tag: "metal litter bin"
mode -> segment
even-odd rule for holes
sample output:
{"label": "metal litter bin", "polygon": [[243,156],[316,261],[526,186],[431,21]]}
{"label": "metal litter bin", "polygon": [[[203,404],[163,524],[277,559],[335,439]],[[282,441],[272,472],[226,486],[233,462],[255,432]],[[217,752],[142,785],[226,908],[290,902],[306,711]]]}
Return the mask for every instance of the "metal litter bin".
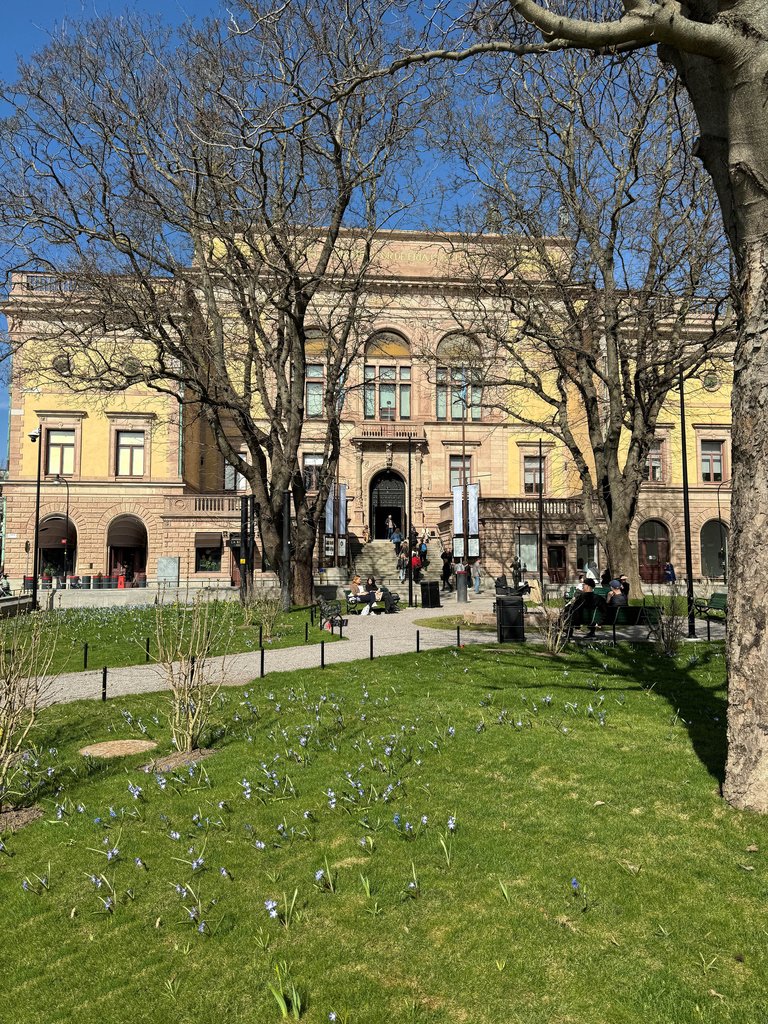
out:
{"label": "metal litter bin", "polygon": [[497,595],[496,602],[497,642],[502,643],[512,641],[525,641],[524,618],[524,602],[522,596],[507,596]]}
{"label": "metal litter bin", "polygon": [[422,608],[441,608],[439,581],[422,581],[421,586],[421,604]]}

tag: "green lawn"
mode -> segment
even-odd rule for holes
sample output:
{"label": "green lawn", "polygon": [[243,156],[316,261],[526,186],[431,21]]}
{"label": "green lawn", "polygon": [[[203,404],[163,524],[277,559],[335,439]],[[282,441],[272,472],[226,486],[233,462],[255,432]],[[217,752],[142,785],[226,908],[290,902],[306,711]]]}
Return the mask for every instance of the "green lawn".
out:
{"label": "green lawn", "polygon": [[196,769],[156,776],[139,771],[142,757],[89,766],[75,752],[87,740],[164,734],[162,696],[57,706],[47,712],[38,738],[43,768],[54,767],[44,819],[6,838],[0,868],[4,997],[0,1019],[28,1024],[154,1022],[278,1021],[281,1011],[268,986],[283,962],[303,999],[302,1020],[379,1024],[401,1021],[543,1024],[758,1022],[764,1019],[768,976],[766,925],[768,819],[732,811],[718,796],[726,740],[722,648],[689,647],[678,662],[656,658],[650,648],[583,649],[558,658],[515,647],[436,651],[277,677],[222,695],[216,753]]}
{"label": "green lawn", "polygon": [[[119,667],[146,662],[146,645],[149,638],[150,661],[156,652],[156,608],[152,606],[130,608],[74,609],[47,613],[55,627],[55,647],[51,668],[54,673],[82,671],[84,667],[84,645],[88,643],[88,668]],[[259,621],[249,625],[244,624],[241,605],[236,600],[217,603],[217,618],[220,636],[214,646],[213,655],[246,652],[259,649]],[[305,623],[310,623],[310,611],[302,609],[280,615],[273,637],[269,640],[264,633],[261,640],[266,648],[282,648],[305,643]],[[308,643],[318,643],[322,638],[329,642],[333,637],[319,630],[315,615],[315,625],[308,625]],[[160,609],[165,616],[183,615],[190,606],[170,605]]]}

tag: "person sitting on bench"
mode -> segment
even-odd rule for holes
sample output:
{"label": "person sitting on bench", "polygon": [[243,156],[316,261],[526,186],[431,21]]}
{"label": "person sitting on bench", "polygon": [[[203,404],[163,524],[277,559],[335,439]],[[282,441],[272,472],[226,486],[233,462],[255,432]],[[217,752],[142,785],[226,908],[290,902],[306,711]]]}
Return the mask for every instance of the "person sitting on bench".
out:
{"label": "person sitting on bench", "polygon": [[610,581],[610,591],[606,599],[606,604],[612,609],[628,606],[628,597],[624,590],[621,580],[615,579]]}
{"label": "person sitting on bench", "polygon": [[582,623],[588,625],[588,631],[585,636],[590,639],[595,637],[595,613],[605,607],[605,602],[602,597],[594,593],[594,581],[590,578],[585,578],[582,591],[577,591],[572,601],[563,609],[564,624],[567,631],[567,638],[571,639],[574,626]]}

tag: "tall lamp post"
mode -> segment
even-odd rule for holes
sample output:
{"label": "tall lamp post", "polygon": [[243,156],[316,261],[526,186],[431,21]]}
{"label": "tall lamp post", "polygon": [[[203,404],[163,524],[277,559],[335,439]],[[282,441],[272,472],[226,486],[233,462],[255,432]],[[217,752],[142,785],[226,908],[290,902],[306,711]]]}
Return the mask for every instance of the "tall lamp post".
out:
{"label": "tall lamp post", "polygon": [[407,546],[409,564],[408,567],[408,604],[409,608],[413,606],[413,568],[411,562],[411,545],[410,541],[412,528],[412,438],[409,433],[407,440],[408,490],[408,498],[407,515],[408,523],[407,527],[408,533],[408,548]]}
{"label": "tall lamp post", "polygon": [[685,553],[687,590],[688,624],[688,636],[690,640],[696,638],[695,621],[695,613],[692,568],[691,530],[689,500],[689,491],[685,410],[683,369],[679,373],[681,436],[682,459],[683,495],[684,527]]}
{"label": "tall lamp post", "polygon": [[42,463],[42,431],[39,424],[37,429],[29,434],[31,442],[38,445],[37,458],[36,487],[34,531],[33,563],[32,572],[33,579],[32,584],[32,611],[37,610],[39,561],[39,538],[40,516],[41,473]]}
{"label": "tall lamp post", "polygon": [[721,515],[720,495],[720,491],[723,485],[730,482],[730,480],[722,480],[717,487],[717,495],[718,523],[720,535],[720,549],[719,554],[722,567],[724,585],[727,582],[727,549],[723,523]]}
{"label": "tall lamp post", "polygon": [[57,485],[65,484],[66,490],[66,507],[65,524],[64,547],[64,571],[65,581],[68,574],[68,558],[69,550],[68,546],[69,524],[70,500],[70,491],[69,484],[66,478],[57,472],[55,479]]}
{"label": "tall lamp post", "polygon": [[539,439],[538,465],[539,469],[538,508],[538,562],[539,578],[541,597],[542,603],[544,600],[544,562],[543,539],[543,463],[542,440]]}

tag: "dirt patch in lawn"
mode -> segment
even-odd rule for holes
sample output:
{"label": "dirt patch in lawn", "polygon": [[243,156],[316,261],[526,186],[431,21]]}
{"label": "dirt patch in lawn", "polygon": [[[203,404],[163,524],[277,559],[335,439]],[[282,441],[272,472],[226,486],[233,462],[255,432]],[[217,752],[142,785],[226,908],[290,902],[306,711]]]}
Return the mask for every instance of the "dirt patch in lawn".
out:
{"label": "dirt patch in lawn", "polygon": [[80,749],[79,754],[86,756],[105,758],[115,758],[148,751],[157,748],[157,742],[147,740],[129,739],[108,741],[92,744]]}
{"label": "dirt patch in lawn", "polygon": [[197,763],[207,758],[215,753],[215,750],[208,748],[203,748],[190,752],[176,752],[154,760],[144,767],[145,772],[162,772],[171,771],[184,766]]}
{"label": "dirt patch in lawn", "polygon": [[0,812],[0,833],[7,832],[15,832],[37,820],[43,816],[43,809],[37,806],[16,809],[11,809]]}

